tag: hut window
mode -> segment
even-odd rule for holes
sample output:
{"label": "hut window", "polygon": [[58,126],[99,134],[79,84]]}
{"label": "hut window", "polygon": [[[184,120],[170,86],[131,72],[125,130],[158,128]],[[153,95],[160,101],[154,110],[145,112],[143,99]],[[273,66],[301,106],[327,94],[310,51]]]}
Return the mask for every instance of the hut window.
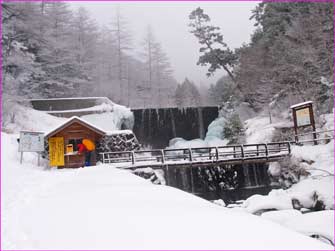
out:
{"label": "hut window", "polygon": [[82,143],[82,139],[69,139],[68,143],[73,145],[73,151],[78,151],[78,149],[77,145],[81,143]]}

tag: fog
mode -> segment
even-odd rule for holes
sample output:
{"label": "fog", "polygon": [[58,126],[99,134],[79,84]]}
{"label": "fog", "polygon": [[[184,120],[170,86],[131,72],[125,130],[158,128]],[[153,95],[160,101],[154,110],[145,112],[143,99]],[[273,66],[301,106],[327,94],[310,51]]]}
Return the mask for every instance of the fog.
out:
{"label": "fog", "polygon": [[104,25],[106,26],[110,25],[116,13],[118,7],[122,16],[127,20],[128,26],[133,38],[133,55],[140,51],[141,41],[149,24],[152,28],[156,38],[162,45],[170,60],[174,73],[174,77],[180,82],[187,77],[193,81],[198,85],[208,85],[214,82],[225,73],[219,70],[214,76],[209,78],[206,76],[207,68],[196,65],[199,55],[199,45],[195,37],[189,32],[190,28],[188,26],[189,21],[188,17],[191,11],[198,7],[203,8],[205,12],[211,17],[211,23],[220,27],[225,41],[231,49],[239,47],[244,43],[249,43],[251,32],[255,29],[253,20],[249,20],[251,15],[251,11],[257,4],[257,2],[154,2],[95,2],[72,2],[71,5],[75,8],[82,6],[88,9],[92,16],[100,26]]}

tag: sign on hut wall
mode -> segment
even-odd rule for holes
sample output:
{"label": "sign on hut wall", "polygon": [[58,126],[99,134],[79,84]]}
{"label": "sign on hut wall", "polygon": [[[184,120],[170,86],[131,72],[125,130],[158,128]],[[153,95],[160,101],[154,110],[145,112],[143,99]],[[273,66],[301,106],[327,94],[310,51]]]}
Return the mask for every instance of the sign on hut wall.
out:
{"label": "sign on hut wall", "polygon": [[48,142],[49,144],[49,165],[52,166],[64,166],[64,138],[62,137],[51,137]]}

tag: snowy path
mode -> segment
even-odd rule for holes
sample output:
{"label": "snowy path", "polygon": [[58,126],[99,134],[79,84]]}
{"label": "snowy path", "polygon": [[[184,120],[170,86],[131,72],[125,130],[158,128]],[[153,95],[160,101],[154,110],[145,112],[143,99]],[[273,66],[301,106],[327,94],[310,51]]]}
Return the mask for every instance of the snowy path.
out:
{"label": "snowy path", "polygon": [[2,249],[165,249],[306,249],[315,250],[326,249],[330,250],[332,247],[255,216],[240,212],[236,212],[216,205],[202,199],[170,187],[152,185],[147,181],[127,172],[106,166],[101,166],[71,170],[44,170],[35,166],[33,156],[28,154],[25,159],[27,163],[21,166],[18,161],[14,137],[2,133]]}

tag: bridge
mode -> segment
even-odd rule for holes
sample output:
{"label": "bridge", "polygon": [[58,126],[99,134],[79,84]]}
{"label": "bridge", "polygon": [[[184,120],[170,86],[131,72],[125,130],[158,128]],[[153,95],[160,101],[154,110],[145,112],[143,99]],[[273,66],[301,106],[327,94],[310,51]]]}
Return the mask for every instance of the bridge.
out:
{"label": "bridge", "polygon": [[265,162],[271,162],[280,160],[291,154],[291,146],[290,142],[274,142],[276,143],[258,144],[234,145],[211,147],[184,148],[178,149],[166,149],[144,150],[135,151],[113,152],[108,152],[100,153],[100,159],[103,163],[110,164],[116,167],[126,169],[134,169],[142,167],[150,167],[154,169],[160,169],[167,166],[176,166],[183,167],[188,166],[207,167],[228,164],[235,164]]}
{"label": "bridge", "polygon": [[[290,155],[291,151],[291,142],[274,142],[276,143],[258,144],[232,145],[225,146],[170,149],[161,149],[119,152],[108,152],[100,153],[100,161],[115,167],[123,169],[133,170],[136,174],[145,178],[146,168],[151,168],[156,175],[155,170],[162,172],[165,180],[165,184],[198,195],[207,199],[216,199],[224,197],[233,200],[244,199],[255,193],[267,193],[270,191],[269,180],[267,173],[268,163],[280,160]],[[231,188],[227,188],[218,187],[222,182],[226,183]],[[222,170],[226,170],[224,176]]]}

